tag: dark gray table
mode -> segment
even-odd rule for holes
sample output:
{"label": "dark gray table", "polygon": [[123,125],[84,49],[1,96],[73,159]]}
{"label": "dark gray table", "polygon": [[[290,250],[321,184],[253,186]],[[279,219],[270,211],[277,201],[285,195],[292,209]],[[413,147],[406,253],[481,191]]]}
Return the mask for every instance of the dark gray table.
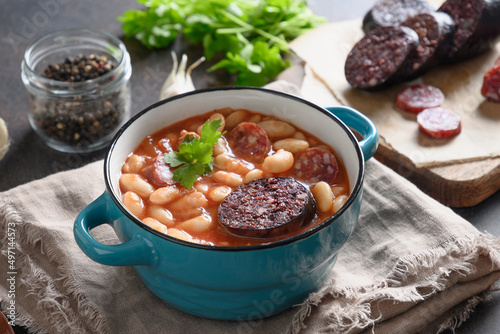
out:
{"label": "dark gray table", "polygon": [[[24,51],[32,40],[55,30],[78,27],[90,27],[106,31],[114,36],[122,36],[121,24],[115,19],[127,9],[140,7],[134,0],[89,0],[85,1],[67,0],[55,0],[39,1],[21,0],[13,1],[1,0],[0,5],[0,62],[1,66],[0,95],[0,116],[7,122],[12,141],[10,151],[0,163],[0,191],[61,171],[75,168],[103,158],[104,151],[87,154],[66,154],[54,151],[41,142],[30,126],[27,117],[28,103],[26,93],[20,77],[20,66]],[[136,113],[156,101],[159,90],[171,68],[170,50],[166,50],[151,52],[134,40],[125,40],[126,46],[131,55],[133,69],[132,82],[132,112]],[[468,220],[480,230],[500,237],[500,191],[482,203],[472,208],[453,209],[460,215]],[[340,0],[310,0],[309,5],[315,12],[333,22],[362,17],[375,0],[344,1]],[[500,294],[496,292],[491,300],[478,306],[468,321],[456,333],[474,333],[491,334],[500,332]],[[221,74],[208,74],[204,71],[211,65],[205,62],[194,72],[193,79],[197,88],[201,88],[227,84],[231,82],[228,77]],[[186,53],[190,59],[196,59],[202,54],[202,50],[177,42],[173,47],[179,53]],[[27,333],[25,328],[15,328],[17,333]]]}

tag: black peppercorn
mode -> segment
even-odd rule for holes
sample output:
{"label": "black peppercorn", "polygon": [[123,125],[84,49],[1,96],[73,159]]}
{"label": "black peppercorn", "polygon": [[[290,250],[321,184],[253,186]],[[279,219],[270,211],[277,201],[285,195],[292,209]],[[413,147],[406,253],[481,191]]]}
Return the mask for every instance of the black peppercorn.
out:
{"label": "black peppercorn", "polygon": [[81,55],[76,56],[73,60],[67,58],[62,62],[55,65],[48,65],[43,74],[48,78],[59,81],[72,82],[80,82],[99,77],[106,74],[116,66],[116,63],[111,59],[106,56],[97,56],[92,54],[88,57]]}
{"label": "black peppercorn", "polygon": [[[122,112],[126,107],[126,101],[120,92],[115,92],[102,96],[86,96],[74,95],[71,101],[65,100],[64,102],[52,99],[44,100],[38,100],[35,96],[31,96],[31,102],[34,108],[34,120],[41,131],[47,136],[55,140],[65,142],[73,146],[82,147],[99,141],[104,137],[112,134],[123,119]],[[88,56],[79,55],[72,59],[68,58],[54,65],[49,65],[44,69],[43,74],[46,78],[66,82],[82,82],[98,78],[110,72],[117,65],[113,58],[102,55],[92,54]]]}

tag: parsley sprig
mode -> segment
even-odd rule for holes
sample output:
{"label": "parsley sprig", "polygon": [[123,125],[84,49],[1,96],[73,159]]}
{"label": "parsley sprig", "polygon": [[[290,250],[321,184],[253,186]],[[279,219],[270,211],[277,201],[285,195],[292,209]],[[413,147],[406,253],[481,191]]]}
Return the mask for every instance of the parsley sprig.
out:
{"label": "parsley sprig", "polygon": [[213,147],[223,134],[217,130],[222,123],[222,119],[216,119],[210,123],[208,119],[202,127],[201,134],[199,138],[192,136],[186,136],[178,148],[178,152],[172,151],[164,154],[164,161],[172,167],[176,168],[173,173],[174,180],[179,181],[181,185],[187,188],[191,188],[199,175],[205,175],[213,171]]}
{"label": "parsley sprig", "polygon": [[305,32],[326,22],[325,18],[315,15],[307,5],[307,0],[153,0],[136,0],[146,8],[135,10],[128,10],[118,19],[123,23],[122,28],[126,37],[135,37],[148,48],[153,49],[168,47],[180,34],[193,44],[202,45],[205,57],[210,61],[216,57],[221,60],[207,70],[223,69],[236,76],[235,85],[263,86],[292,64],[290,58],[292,54],[287,43]]}

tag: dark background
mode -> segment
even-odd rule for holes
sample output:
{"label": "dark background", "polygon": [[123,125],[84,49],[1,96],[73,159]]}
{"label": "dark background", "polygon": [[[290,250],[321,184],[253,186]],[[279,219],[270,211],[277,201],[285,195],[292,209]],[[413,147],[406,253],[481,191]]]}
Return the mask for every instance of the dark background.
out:
{"label": "dark background", "polygon": [[[105,31],[123,39],[121,24],[115,19],[128,9],[140,8],[135,0],[88,0],[84,1],[70,0],[0,0],[0,115],[7,124],[12,141],[9,152],[0,163],[0,191],[65,170],[73,169],[103,158],[105,150],[87,154],[73,154],[61,153],[51,149],[40,140],[31,128],[27,117],[28,105],[26,92],[21,80],[21,63],[25,49],[33,40],[53,31],[68,28],[87,27]],[[131,80],[132,104],[132,115],[157,101],[160,89],[172,67],[170,50],[174,49],[178,54],[187,53],[190,63],[202,56],[202,50],[179,41],[167,50],[150,51],[134,40],[124,40],[131,57],[133,72]],[[472,208],[453,209],[460,215],[469,221],[481,231],[485,231],[500,237],[500,191],[482,203]],[[354,1],[334,0],[310,0],[309,5],[317,15],[325,16],[330,22],[360,18],[376,0],[358,0]],[[492,299],[479,305],[470,318],[456,333],[498,333],[500,329],[500,293],[494,293]],[[205,70],[214,63],[205,62],[192,73],[196,89],[230,84],[232,79],[221,73],[207,74]],[[26,333],[25,329],[15,327],[16,333]]]}

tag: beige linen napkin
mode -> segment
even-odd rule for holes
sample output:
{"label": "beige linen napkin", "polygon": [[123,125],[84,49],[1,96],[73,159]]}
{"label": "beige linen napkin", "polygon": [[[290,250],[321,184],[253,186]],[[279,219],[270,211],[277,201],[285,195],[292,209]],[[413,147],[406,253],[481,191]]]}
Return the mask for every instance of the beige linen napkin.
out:
{"label": "beige linen napkin", "polygon": [[[370,333],[375,323],[375,333],[399,333],[434,332],[459,325],[478,302],[486,298],[490,289],[497,289],[500,276],[500,240],[478,232],[474,227],[448,209],[425,195],[399,175],[372,159],[367,164],[362,207],[358,225],[351,238],[342,250],[335,267],[325,285],[301,304],[273,317],[246,322],[217,321],[188,315],[167,305],[147,290],[132,267],[111,267],[95,263],[82,253],[73,239],[73,221],[81,210],[104,191],[102,162],[96,162],[79,169],[60,173],[15,188],[0,194],[0,299],[2,311],[9,313],[8,307],[14,299],[16,324],[26,325],[34,333],[294,333]],[[117,242],[113,230],[101,227],[93,231],[93,235],[104,244]],[[14,244],[14,265],[9,269],[7,247]],[[6,280],[12,276],[15,280],[14,289]],[[15,231],[15,237],[7,233],[9,227]],[[9,294],[13,288],[15,296]]]}

